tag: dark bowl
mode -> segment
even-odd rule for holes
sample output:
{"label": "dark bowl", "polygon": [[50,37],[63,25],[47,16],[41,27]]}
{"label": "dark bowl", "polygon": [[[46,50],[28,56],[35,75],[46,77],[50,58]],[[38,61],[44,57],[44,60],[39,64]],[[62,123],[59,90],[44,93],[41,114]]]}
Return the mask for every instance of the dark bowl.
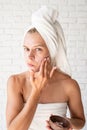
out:
{"label": "dark bowl", "polygon": [[59,116],[55,115],[51,115],[53,116],[50,116],[49,123],[52,129],[55,130],[62,130],[64,127],[64,130],[67,130],[72,127],[70,127],[70,123],[66,118]]}

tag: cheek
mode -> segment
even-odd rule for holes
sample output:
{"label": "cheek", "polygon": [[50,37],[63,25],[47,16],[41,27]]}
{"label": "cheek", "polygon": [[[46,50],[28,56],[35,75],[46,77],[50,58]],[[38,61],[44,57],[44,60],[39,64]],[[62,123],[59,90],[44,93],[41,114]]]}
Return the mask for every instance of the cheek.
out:
{"label": "cheek", "polygon": [[36,56],[35,59],[38,64],[40,64],[44,59],[45,58],[49,56],[50,55],[41,55],[43,56],[39,55],[41,56]]}
{"label": "cheek", "polygon": [[45,52],[42,54],[37,54],[35,57],[36,61],[39,63],[41,63],[43,59],[49,56],[50,58],[50,55],[48,51],[46,52]]}
{"label": "cheek", "polygon": [[40,56],[39,57],[35,57],[36,62],[40,65],[42,61],[44,58],[45,57]]}
{"label": "cheek", "polygon": [[45,57],[38,57],[35,59],[36,65],[37,63],[36,67],[36,71],[39,71],[41,63],[44,58]]}

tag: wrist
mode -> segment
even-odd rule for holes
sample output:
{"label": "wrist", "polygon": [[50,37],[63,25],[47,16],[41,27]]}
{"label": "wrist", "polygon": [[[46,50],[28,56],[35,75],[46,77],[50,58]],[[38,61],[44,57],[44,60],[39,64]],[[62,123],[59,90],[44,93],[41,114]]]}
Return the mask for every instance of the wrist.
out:
{"label": "wrist", "polygon": [[32,89],[31,94],[32,97],[35,98],[39,98],[40,96],[40,91],[37,89]]}

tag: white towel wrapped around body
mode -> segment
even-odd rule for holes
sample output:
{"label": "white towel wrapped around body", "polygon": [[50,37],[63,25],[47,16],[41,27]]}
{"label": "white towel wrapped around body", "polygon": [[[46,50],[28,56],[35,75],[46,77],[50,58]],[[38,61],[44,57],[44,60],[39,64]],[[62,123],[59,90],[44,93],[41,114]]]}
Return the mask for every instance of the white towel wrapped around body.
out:
{"label": "white towel wrapped around body", "polygon": [[32,14],[32,24],[28,30],[28,31],[33,28],[36,28],[37,30],[40,34],[46,43],[47,46],[50,53],[51,58],[52,62],[52,65],[54,65],[59,69],[65,73],[69,75],[71,75],[70,66],[69,66],[66,54],[66,45],[63,31],[58,21],[58,14],[57,10],[50,8],[46,8],[48,7],[44,6],[37,11]]}
{"label": "white towel wrapped around body", "polygon": [[38,104],[34,117],[28,130],[47,130],[46,125],[46,120],[49,120],[49,118],[51,114],[56,115],[63,116],[61,117],[66,117],[67,109],[67,103],[66,102],[62,102],[60,103],[50,103],[42,104]]}

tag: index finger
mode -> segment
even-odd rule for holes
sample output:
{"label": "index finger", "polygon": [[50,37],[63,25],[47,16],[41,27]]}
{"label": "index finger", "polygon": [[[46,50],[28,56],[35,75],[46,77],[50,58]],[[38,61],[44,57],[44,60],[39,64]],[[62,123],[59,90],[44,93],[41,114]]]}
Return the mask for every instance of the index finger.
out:
{"label": "index finger", "polygon": [[57,68],[56,66],[54,67],[53,67],[50,73],[50,79],[52,77],[54,72]]}
{"label": "index finger", "polygon": [[40,67],[40,71],[39,71],[42,76],[44,76],[44,68],[46,60],[46,59],[45,57],[41,63]]}

